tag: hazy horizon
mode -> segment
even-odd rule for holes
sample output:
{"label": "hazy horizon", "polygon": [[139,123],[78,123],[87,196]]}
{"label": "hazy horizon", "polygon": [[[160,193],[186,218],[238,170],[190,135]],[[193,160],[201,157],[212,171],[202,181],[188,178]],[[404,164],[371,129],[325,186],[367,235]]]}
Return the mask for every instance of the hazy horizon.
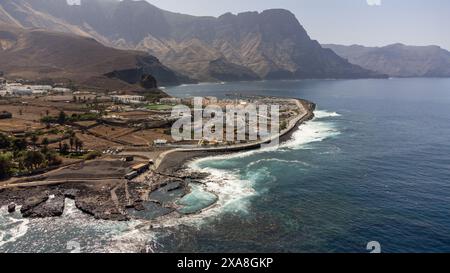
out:
{"label": "hazy horizon", "polygon": [[333,43],[347,45],[356,44],[368,46],[383,46],[395,43],[420,46],[431,45],[437,45],[450,50],[450,37],[443,26],[450,25],[450,19],[447,15],[450,10],[450,1],[442,0],[341,0],[250,0],[243,1],[229,0],[185,0],[181,2],[177,0],[146,0],[150,3],[160,8],[170,11],[199,16],[219,16],[227,12],[237,13],[248,11],[260,11],[272,8],[280,8],[287,9],[293,12],[312,38],[323,44]]}

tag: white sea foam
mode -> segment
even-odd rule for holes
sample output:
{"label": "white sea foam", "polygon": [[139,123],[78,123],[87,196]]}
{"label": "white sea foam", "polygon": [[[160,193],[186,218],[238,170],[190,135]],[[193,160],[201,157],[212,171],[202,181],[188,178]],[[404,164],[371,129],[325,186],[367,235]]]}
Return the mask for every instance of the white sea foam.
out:
{"label": "white sea foam", "polygon": [[333,117],[339,117],[342,116],[338,113],[336,112],[330,112],[322,110],[317,110],[313,112],[315,113],[314,114],[317,120],[318,119]]}
{"label": "white sea foam", "polygon": [[5,205],[4,207],[0,208],[0,247],[1,247],[9,243],[12,243],[16,241],[27,233],[29,226],[28,227],[29,221],[28,219],[22,219],[17,216],[17,212],[13,214],[8,214],[7,209]]}
{"label": "white sea foam", "polygon": [[138,220],[134,220],[127,223],[127,228],[123,230],[116,231],[116,234],[110,234],[111,238],[109,240],[110,244],[106,248],[105,252],[114,253],[134,253],[142,251],[150,252],[154,252],[154,250],[157,246],[156,233],[150,229],[148,224],[144,221]]}
{"label": "white sea foam", "polygon": [[253,162],[248,165],[249,168],[260,164],[263,163],[272,162],[276,162],[284,164],[299,165],[305,166],[306,167],[310,167],[310,164],[307,163],[299,160],[285,160],[277,158],[269,158],[267,159],[261,159]]}
{"label": "white sea foam", "polygon": [[340,133],[334,126],[332,122],[326,122],[315,119],[300,126],[293,134],[291,139],[284,143],[279,147],[282,149],[286,148],[291,149],[302,149],[309,148],[305,145],[313,143],[323,141],[326,139],[339,135]]}

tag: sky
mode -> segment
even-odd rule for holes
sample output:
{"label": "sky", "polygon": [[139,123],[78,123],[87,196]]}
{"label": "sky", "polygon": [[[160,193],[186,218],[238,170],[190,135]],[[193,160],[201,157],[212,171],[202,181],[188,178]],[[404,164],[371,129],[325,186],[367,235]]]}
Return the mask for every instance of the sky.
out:
{"label": "sky", "polygon": [[382,46],[394,43],[402,43],[410,45],[437,45],[450,50],[450,0],[445,0],[146,0],[163,9],[171,11],[194,15],[201,15],[218,16],[227,12],[237,13],[247,11],[260,11],[271,8],[282,8],[290,10],[294,13],[313,39],[317,39],[320,43],[357,44],[369,46]]}

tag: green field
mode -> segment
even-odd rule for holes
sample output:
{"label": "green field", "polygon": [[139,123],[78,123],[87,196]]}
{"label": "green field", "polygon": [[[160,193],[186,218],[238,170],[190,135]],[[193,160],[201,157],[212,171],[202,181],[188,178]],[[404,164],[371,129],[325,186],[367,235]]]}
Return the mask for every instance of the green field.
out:
{"label": "green field", "polygon": [[146,106],[147,109],[152,110],[171,110],[173,107],[173,105],[161,104],[150,104]]}

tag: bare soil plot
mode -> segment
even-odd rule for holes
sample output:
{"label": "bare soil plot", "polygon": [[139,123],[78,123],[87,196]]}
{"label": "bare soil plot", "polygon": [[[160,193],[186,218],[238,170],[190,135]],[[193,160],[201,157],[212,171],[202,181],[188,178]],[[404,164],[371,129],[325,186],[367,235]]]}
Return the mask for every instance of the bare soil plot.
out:
{"label": "bare soil plot", "polygon": [[104,125],[100,125],[93,128],[89,129],[89,132],[106,137],[110,139],[112,139],[126,135],[130,133],[136,129],[123,127]]}
{"label": "bare soil plot", "polygon": [[105,150],[109,148],[123,146],[116,143],[100,138],[88,134],[76,133],[76,137],[83,141],[83,149],[88,150]]}
{"label": "bare soil plot", "polygon": [[83,127],[89,127],[94,125],[97,124],[97,121],[82,121],[74,123],[76,124]]}
{"label": "bare soil plot", "polygon": [[0,105],[0,111],[6,111],[12,113],[13,117],[14,118],[31,121],[35,121],[39,122],[39,121],[42,117],[46,116],[47,112],[51,115],[56,115],[60,112],[58,110],[52,107],[40,106],[34,106],[25,104],[23,105]]}
{"label": "bare soil plot", "polygon": [[72,180],[83,179],[90,180],[113,179],[121,179],[130,171],[130,167],[140,162],[124,162],[120,160],[97,160],[76,164],[71,166],[51,173],[48,176],[48,180]]}
{"label": "bare soil plot", "polygon": [[38,122],[25,120],[21,119],[14,118],[10,119],[0,119],[0,131],[7,133],[22,132],[27,132],[27,131],[31,132],[45,128],[44,127],[44,125]]}
{"label": "bare soil plot", "polygon": [[125,141],[134,145],[153,145],[154,141],[158,139],[164,139],[170,142],[174,141],[173,140],[170,135],[166,135],[164,132],[164,129],[148,129],[146,130],[142,130],[125,135],[117,139],[124,141]]}
{"label": "bare soil plot", "polygon": [[154,114],[144,111],[132,111],[128,112],[123,112],[115,114],[117,115],[124,118],[133,119],[142,119],[147,118],[153,115]]}

